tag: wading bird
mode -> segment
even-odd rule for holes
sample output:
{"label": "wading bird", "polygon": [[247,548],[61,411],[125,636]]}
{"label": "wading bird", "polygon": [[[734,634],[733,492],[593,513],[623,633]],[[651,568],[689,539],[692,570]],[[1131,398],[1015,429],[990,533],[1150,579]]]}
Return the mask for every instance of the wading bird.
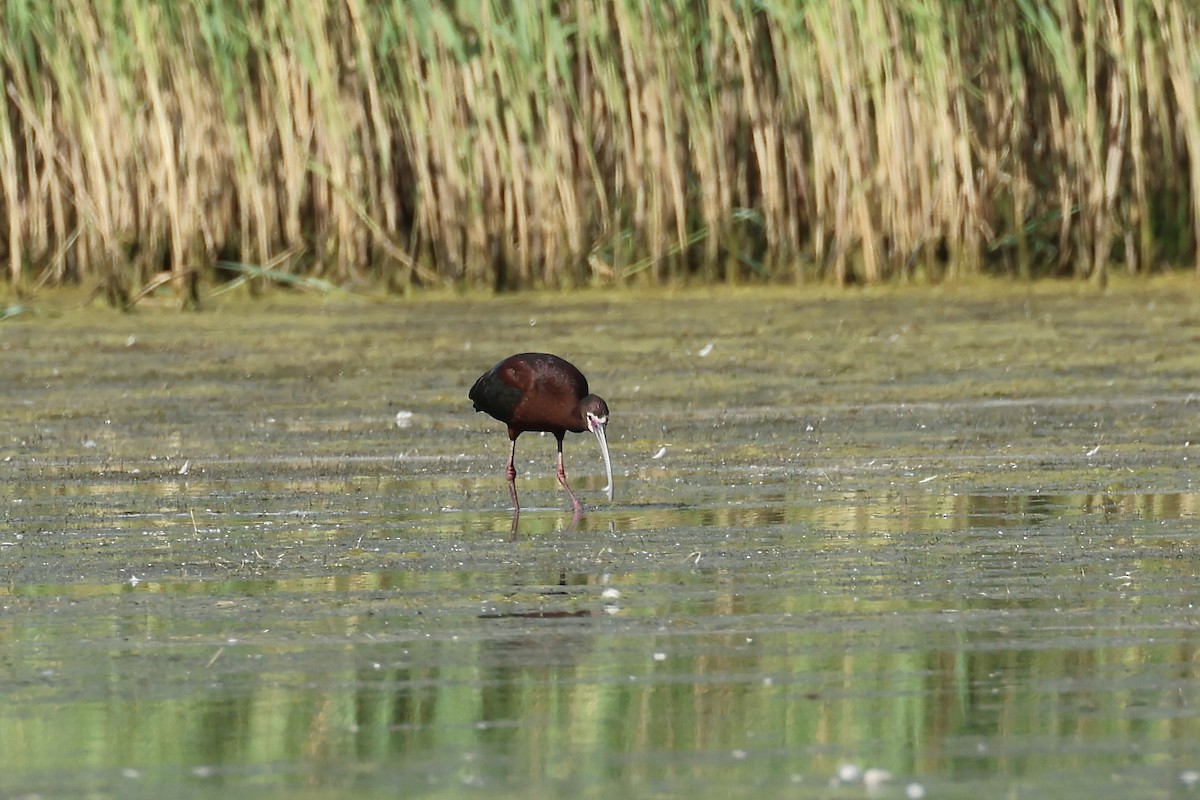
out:
{"label": "wading bird", "polygon": [[587,378],[574,366],[558,356],[541,353],[524,353],[508,357],[480,377],[468,393],[476,411],[482,411],[507,425],[512,447],[507,465],[507,475],[514,512],[520,512],[516,488],[515,450],[517,437],[524,432],[548,432],[556,435],[558,451],[557,477],[571,499],[576,517],[582,513],[582,506],[569,485],[563,463],[563,440],[566,432],[591,431],[598,439],[603,455],[608,483],[605,489],[610,502],[613,498],[613,478],[606,436],[609,411],[604,400],[588,392]]}

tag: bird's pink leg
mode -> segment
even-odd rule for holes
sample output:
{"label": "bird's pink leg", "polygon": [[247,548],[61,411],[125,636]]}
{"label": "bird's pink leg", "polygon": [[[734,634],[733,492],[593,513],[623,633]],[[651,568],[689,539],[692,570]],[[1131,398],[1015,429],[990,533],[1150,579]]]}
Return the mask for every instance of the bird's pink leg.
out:
{"label": "bird's pink leg", "polygon": [[519,505],[515,482],[516,474],[515,463],[515,455],[516,439],[512,439],[512,445],[507,466],[507,477],[514,511],[519,513]]}
{"label": "bird's pink leg", "polygon": [[576,515],[582,514],[582,506],[570,487],[568,483],[563,461],[563,449],[562,451],[563,440],[559,436],[557,444],[558,448],[557,475],[558,479],[572,500],[573,505],[573,509]]}

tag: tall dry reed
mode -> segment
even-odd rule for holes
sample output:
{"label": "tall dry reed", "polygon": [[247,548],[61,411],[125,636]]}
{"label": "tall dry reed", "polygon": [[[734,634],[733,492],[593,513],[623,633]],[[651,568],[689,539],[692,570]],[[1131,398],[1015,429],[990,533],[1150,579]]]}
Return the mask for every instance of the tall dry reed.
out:
{"label": "tall dry reed", "polygon": [[757,278],[848,282],[1000,269],[1024,276],[1064,272],[1103,281],[1114,263],[1135,272],[1200,256],[1200,9],[1166,0],[1037,0],[980,4],[943,0],[816,0],[802,4],[725,0],[544,0],[529,3],[339,0],[141,0],[94,4],[7,0],[0,33],[0,256],[9,282],[19,287],[69,281],[92,282],[120,304],[153,283],[171,281],[181,301],[195,300],[198,280],[245,264],[344,283],[383,282],[395,288],[445,284],[513,287]]}

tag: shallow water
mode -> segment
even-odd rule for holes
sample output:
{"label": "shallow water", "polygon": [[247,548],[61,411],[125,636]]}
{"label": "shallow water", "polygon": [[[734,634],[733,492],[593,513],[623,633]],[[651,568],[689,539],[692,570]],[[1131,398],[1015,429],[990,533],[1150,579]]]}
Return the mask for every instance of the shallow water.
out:
{"label": "shallow water", "polygon": [[[0,796],[562,797],[660,796],[731,797],[1171,797],[1189,795],[1200,780],[1200,490],[1192,484],[1200,307],[1190,282],[1125,285],[1100,296],[1069,287],[793,294],[789,290],[372,303],[272,296],[188,315],[151,308],[129,315],[48,305],[0,325],[3,401],[0,447]],[[472,412],[464,394],[476,376],[508,352],[546,349],[572,358],[610,404],[617,501],[608,504],[595,440],[569,436],[566,468],[589,512],[575,524],[553,474],[554,439],[524,435],[518,446],[523,512],[514,538],[503,471],[508,445],[501,425]]]}

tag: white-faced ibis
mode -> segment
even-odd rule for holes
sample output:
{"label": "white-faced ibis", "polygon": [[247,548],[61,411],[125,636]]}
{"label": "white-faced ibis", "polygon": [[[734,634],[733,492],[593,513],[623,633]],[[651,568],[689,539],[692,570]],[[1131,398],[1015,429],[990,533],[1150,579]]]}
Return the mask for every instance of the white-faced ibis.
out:
{"label": "white-faced ibis", "polygon": [[571,499],[576,516],[582,513],[582,507],[568,483],[564,468],[562,447],[565,433],[591,431],[598,439],[602,450],[608,483],[605,490],[610,501],[613,497],[613,480],[606,435],[609,411],[604,399],[589,393],[587,379],[574,365],[557,356],[543,353],[523,353],[506,358],[480,377],[468,393],[476,411],[482,411],[507,425],[512,447],[507,466],[507,475],[514,511],[520,511],[515,484],[516,471],[514,462],[517,437],[524,432],[548,432],[556,435],[558,451],[557,477]]}

